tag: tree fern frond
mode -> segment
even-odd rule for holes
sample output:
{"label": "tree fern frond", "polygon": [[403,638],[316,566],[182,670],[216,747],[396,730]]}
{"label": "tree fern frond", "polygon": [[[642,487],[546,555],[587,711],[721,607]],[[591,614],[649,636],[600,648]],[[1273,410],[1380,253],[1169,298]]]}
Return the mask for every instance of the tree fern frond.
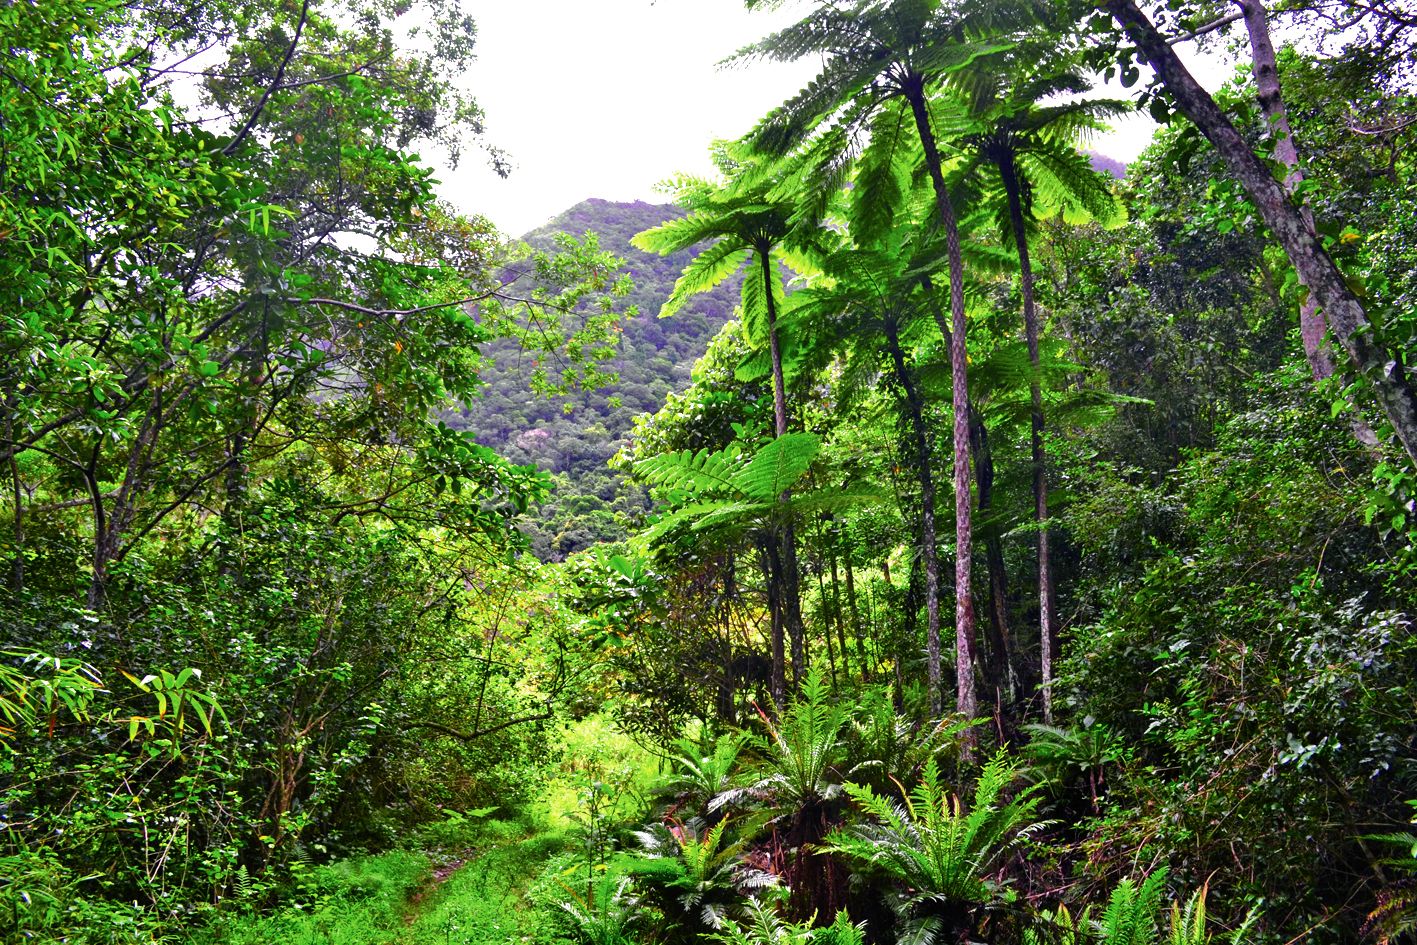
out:
{"label": "tree fern frond", "polygon": [[757,451],[747,465],[734,472],[731,481],[734,488],[749,498],[760,501],[771,501],[794,485],[805,473],[820,450],[821,440],[815,434],[800,432],[781,435]]}
{"label": "tree fern frond", "polygon": [[1019,165],[1033,183],[1035,212],[1044,216],[1061,212],[1065,222],[1081,223],[1093,220],[1104,226],[1112,226],[1124,219],[1124,209],[1112,192],[1110,180],[1093,169],[1087,156],[1067,144],[1054,147],[1032,149],[1019,155]]}
{"label": "tree fern frond", "polygon": [[669,297],[663,304],[659,313],[660,318],[672,316],[694,295],[711,290],[735,273],[750,254],[750,250],[735,239],[727,238],[715,243],[701,252],[686,266],[677,280]]}
{"label": "tree fern frond", "polygon": [[670,220],[637,234],[631,238],[631,244],[642,251],[666,255],[692,246],[707,239],[723,235],[724,229],[722,222],[716,215],[701,211],[694,211],[685,216]]}
{"label": "tree fern frond", "polygon": [[704,449],[697,452],[686,450],[648,457],[635,464],[636,472],[647,484],[692,492],[727,491],[735,488],[733,479],[738,467],[737,459],[726,451],[712,451]]}
{"label": "tree fern frond", "polygon": [[896,100],[878,111],[871,125],[870,142],[861,152],[849,201],[851,234],[858,245],[869,245],[888,232],[895,220],[896,211],[909,184],[909,176],[904,159],[907,154],[912,154],[917,139],[910,117],[900,101]]}

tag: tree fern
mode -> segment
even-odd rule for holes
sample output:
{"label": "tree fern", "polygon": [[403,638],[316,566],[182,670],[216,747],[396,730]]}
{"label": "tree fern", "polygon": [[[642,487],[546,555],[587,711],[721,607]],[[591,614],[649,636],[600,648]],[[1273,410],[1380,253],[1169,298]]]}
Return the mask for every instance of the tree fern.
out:
{"label": "tree fern", "polygon": [[[670,220],[637,234],[631,238],[631,244],[643,251],[665,255],[685,249],[705,240],[721,235],[722,225],[715,215],[706,211],[696,210],[682,217]],[[690,190],[686,189],[681,196],[687,196]]]}
{"label": "tree fern", "polygon": [[687,450],[662,454],[644,459],[635,464],[636,473],[649,485],[695,493],[727,492],[735,490],[734,476],[738,469],[739,463],[735,452],[703,450],[696,452]]}

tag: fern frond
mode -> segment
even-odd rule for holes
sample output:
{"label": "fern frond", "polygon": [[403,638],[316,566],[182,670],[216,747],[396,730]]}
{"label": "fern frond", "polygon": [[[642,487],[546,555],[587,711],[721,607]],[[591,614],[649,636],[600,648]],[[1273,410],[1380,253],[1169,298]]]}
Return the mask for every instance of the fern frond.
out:
{"label": "fern frond", "polygon": [[737,460],[728,452],[703,449],[696,452],[687,449],[644,458],[635,464],[636,472],[648,485],[694,492],[730,491],[735,488],[734,477],[737,471]]}
{"label": "fern frond", "polygon": [[724,227],[718,215],[696,210],[683,217],[670,220],[637,234],[631,238],[631,244],[642,251],[665,255],[685,249],[712,238],[724,235]]}
{"label": "fern frond", "polygon": [[741,266],[750,253],[749,249],[733,238],[725,238],[715,243],[701,252],[686,266],[677,280],[669,297],[663,304],[659,313],[660,318],[672,316],[682,308],[693,295],[709,291],[733,275]]}
{"label": "fern frond", "polygon": [[820,450],[821,439],[812,433],[799,432],[784,434],[758,450],[748,464],[735,472],[731,480],[733,487],[746,497],[759,502],[771,501],[792,487],[805,473]]}

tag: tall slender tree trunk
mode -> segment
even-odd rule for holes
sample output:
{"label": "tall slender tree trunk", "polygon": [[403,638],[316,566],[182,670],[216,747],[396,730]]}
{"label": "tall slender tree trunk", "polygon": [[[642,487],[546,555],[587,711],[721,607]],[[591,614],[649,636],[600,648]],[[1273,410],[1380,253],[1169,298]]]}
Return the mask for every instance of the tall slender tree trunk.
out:
{"label": "tall slender tree trunk", "polygon": [[843,675],[849,682],[851,675],[845,627],[845,620],[841,602],[841,593],[838,560],[834,542],[829,544],[829,561],[832,597],[831,610],[838,638],[838,644],[841,657]]}
{"label": "tall slender tree trunk", "polygon": [[736,596],[736,560],[730,553],[724,562],[723,589],[720,604],[720,613],[722,634],[720,644],[720,680],[718,689],[717,714],[720,722],[729,726],[736,725],[736,681],[732,668],[733,659],[732,616],[733,602]]}
{"label": "tall slender tree trunk", "polygon": [[[990,591],[990,615],[992,666],[988,674],[996,689],[1001,691],[999,700],[1012,702],[1018,690],[1018,681],[1008,629],[1008,600],[1006,568],[1001,539],[994,528],[987,528],[984,533],[985,555]],[[993,465],[987,430],[979,412],[971,403],[971,446],[978,496],[978,511],[982,520],[992,506]]]}
{"label": "tall slender tree trunk", "polygon": [[978,706],[975,679],[975,617],[972,596],[972,500],[970,483],[966,319],[963,289],[963,265],[957,222],[942,171],[941,161],[930,124],[922,86],[918,84],[910,90],[909,99],[935,193],[937,208],[946,236],[949,265],[952,332],[950,346],[953,381],[952,402],[954,415],[953,434],[954,485],[956,512],[956,640],[957,710],[968,718],[978,717]]}
{"label": "tall slender tree trunk", "polygon": [[[804,628],[802,620],[799,581],[793,524],[784,516],[780,529],[780,561],[781,595],[785,628],[790,641],[794,689],[799,686],[805,674]],[[771,367],[773,380],[775,435],[781,437],[787,432],[787,421],[783,367],[777,327],[777,315],[771,281],[775,278],[769,248],[759,246],[756,251],[763,273],[767,312]],[[790,491],[785,491],[778,499],[784,508],[791,497]]]}
{"label": "tall slender tree trunk", "polygon": [[1181,111],[1209,140],[1287,254],[1298,275],[1316,299],[1339,343],[1343,346],[1355,368],[1373,385],[1374,393],[1408,458],[1417,465],[1417,399],[1400,354],[1379,344],[1366,311],[1286,193],[1207,92],[1195,80],[1164,37],[1133,0],[1100,0],[1101,6],[1111,14],[1153,68]]}
{"label": "tall slender tree trunk", "polygon": [[[1256,85],[1258,101],[1266,121],[1267,131],[1274,144],[1274,158],[1287,169],[1283,183],[1286,191],[1291,197],[1304,178],[1282,94],[1276,57],[1263,0],[1237,0],[1248,33],[1252,56],[1252,72]],[[1309,292],[1300,307],[1300,332],[1304,350],[1316,380],[1325,380],[1334,374],[1334,363],[1324,343],[1326,325],[1313,292]],[[1314,232],[1312,212],[1302,203],[1299,210],[1310,232]]]}
{"label": "tall slender tree trunk", "polygon": [[[1305,178],[1282,92],[1276,57],[1264,0],[1236,0],[1246,27],[1251,47],[1252,73],[1256,84],[1257,96],[1273,146],[1275,159],[1285,168],[1284,189],[1292,199]],[[1300,305],[1300,338],[1315,381],[1323,382],[1335,374],[1335,365],[1325,340],[1327,325],[1314,292],[1306,291]],[[1356,410],[1353,415],[1352,427],[1355,437],[1367,447],[1378,445],[1377,435]],[[1299,199],[1299,210],[1311,236],[1316,234],[1312,213],[1306,202]],[[1307,287],[1301,276],[1300,283]]]}
{"label": "tall slender tree trunk", "polygon": [[897,380],[904,392],[914,440],[916,473],[921,490],[921,551],[924,564],[927,619],[927,659],[928,693],[932,716],[938,717],[943,711],[939,598],[939,572],[935,512],[935,488],[931,466],[931,453],[925,420],[923,400],[906,364],[894,321],[885,324],[885,333]]}
{"label": "tall slender tree trunk", "polygon": [[1040,372],[1041,366],[1039,332],[1033,276],[1021,200],[1021,190],[1013,158],[998,163],[1007,197],[1009,214],[1020,265],[1025,338],[1032,371],[1030,382],[1031,408],[1031,453],[1034,508],[1037,531],[1037,549],[1041,686],[1044,720],[1051,725],[1053,715],[1052,685],[1057,647],[1057,633],[1053,608],[1054,595],[1049,538],[1048,490],[1043,442],[1044,422]]}
{"label": "tall slender tree trunk", "polygon": [[781,601],[780,564],[776,548],[776,534],[770,533],[763,538],[761,550],[763,561],[771,629],[771,659],[770,692],[775,711],[779,716],[786,706],[786,692],[783,620]]}

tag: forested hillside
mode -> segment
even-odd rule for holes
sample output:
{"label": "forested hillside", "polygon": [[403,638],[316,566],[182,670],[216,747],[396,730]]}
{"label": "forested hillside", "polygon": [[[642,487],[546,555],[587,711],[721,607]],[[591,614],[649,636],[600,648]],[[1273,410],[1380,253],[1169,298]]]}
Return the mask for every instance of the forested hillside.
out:
{"label": "forested hillside", "polygon": [[[814,77],[726,140],[705,141],[711,173],[668,175],[665,206],[586,201],[521,242],[444,198],[422,152],[513,171],[466,79],[482,37],[458,0],[45,1],[0,3],[0,943],[397,945],[1397,945],[1417,937],[1417,15],[1405,0],[1312,3],[969,0],[747,2],[780,28],[714,53],[757,83],[762,62],[797,63]],[[669,127],[636,86],[608,94],[539,55],[548,13],[527,4],[525,59],[630,149]],[[1157,129],[1126,173],[1096,155],[1099,135],[1144,110]],[[687,13],[658,4],[685,48],[711,34]],[[1196,81],[1197,42],[1230,64],[1224,82]],[[585,155],[566,148],[556,168],[573,175]],[[604,56],[636,56],[617,33]]]}
{"label": "forested hillside", "polygon": [[738,282],[732,281],[696,298],[671,320],[656,317],[680,272],[695,254],[688,250],[666,256],[647,253],[630,245],[633,235],[682,214],[673,207],[588,199],[522,238],[535,248],[554,253],[553,234],[594,235],[601,249],[621,259],[634,285],[623,301],[640,314],[622,321],[617,351],[604,365],[617,379],[594,389],[528,398],[528,363],[539,360],[511,339],[496,340],[482,349],[491,363],[483,371],[481,393],[449,425],[468,428],[482,442],[517,463],[533,464],[557,475],[553,496],[522,525],[538,557],[558,561],[597,542],[625,538],[624,516],[643,513],[647,506],[642,490],[626,489],[625,478],[607,464],[620,448],[634,416],[657,410],[668,394],[688,387],[691,369],[710,339],[733,314]]}

